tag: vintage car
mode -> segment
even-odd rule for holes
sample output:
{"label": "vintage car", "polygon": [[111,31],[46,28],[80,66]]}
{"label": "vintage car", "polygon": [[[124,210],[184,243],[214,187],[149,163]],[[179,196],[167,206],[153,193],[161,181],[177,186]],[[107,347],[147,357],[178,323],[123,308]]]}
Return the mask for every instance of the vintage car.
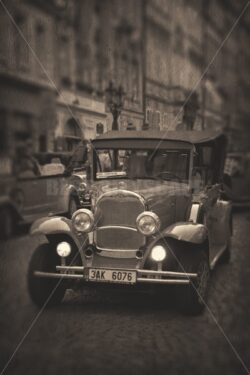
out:
{"label": "vintage car", "polygon": [[54,217],[41,219],[34,223],[31,229],[31,235],[44,234],[48,241],[36,249],[30,261],[28,275],[28,285],[31,298],[35,304],[41,306],[58,304],[63,298],[67,288],[73,288],[79,285],[96,287],[120,284],[121,288],[134,290],[162,288],[167,285],[174,285],[179,306],[188,313],[200,313],[205,306],[210,273],[219,259],[229,260],[232,229],[231,204],[222,190],[222,179],[226,146],[226,139],[224,135],[210,132],[171,132],[129,131],[125,132],[109,132],[92,141],[89,147],[89,164],[87,178],[91,187],[92,210],[80,209],[75,212],[71,220],[61,217]]}
{"label": "vintage car", "polygon": [[9,158],[7,165],[5,160],[1,163],[8,166],[7,170],[1,168],[0,197],[0,235],[1,239],[9,238],[14,231],[17,224],[26,223],[30,223],[39,218],[48,215],[64,214],[70,217],[79,207],[87,207],[87,202],[85,200],[86,175],[67,170],[67,166],[71,157],[70,153],[43,153],[35,154],[34,157],[40,170],[37,174],[30,170],[23,170],[22,173],[13,173],[14,167],[14,161]]}

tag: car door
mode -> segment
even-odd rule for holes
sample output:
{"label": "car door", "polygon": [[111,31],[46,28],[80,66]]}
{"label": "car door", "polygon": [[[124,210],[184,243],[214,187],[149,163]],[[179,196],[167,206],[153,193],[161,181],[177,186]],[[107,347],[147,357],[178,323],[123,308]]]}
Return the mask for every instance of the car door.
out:
{"label": "car door", "polygon": [[53,215],[66,212],[68,208],[68,190],[67,177],[61,174],[56,175],[50,176],[46,178],[46,186],[47,196],[46,198],[49,205],[48,206],[49,210],[48,214],[53,214]]}
{"label": "car door", "polygon": [[219,187],[215,185],[208,190],[211,190],[207,193],[209,197],[207,201],[206,206],[205,222],[207,226],[209,239],[210,251],[210,262],[213,263],[229,244],[231,233],[231,202],[227,201],[221,199],[219,193]]}
{"label": "car door", "polygon": [[23,217],[25,221],[31,221],[40,215],[42,209],[43,199],[43,195],[42,191],[39,177],[33,176],[35,177],[24,177],[18,178],[17,185],[15,188],[15,192],[12,192],[12,195],[18,194],[18,195],[22,201],[20,205],[20,212]]}
{"label": "car door", "polygon": [[65,168],[61,163],[50,163],[43,166],[42,171],[42,176],[40,177],[41,191],[43,198],[43,206],[42,210],[44,214],[48,215],[49,214],[55,214],[64,212],[65,208],[64,200],[65,186],[66,182],[65,181],[66,178],[64,174]]}

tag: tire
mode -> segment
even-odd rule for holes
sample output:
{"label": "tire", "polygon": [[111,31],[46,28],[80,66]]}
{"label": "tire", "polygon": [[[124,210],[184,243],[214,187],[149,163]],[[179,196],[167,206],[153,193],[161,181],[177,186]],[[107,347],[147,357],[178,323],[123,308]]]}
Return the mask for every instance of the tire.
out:
{"label": "tire", "polygon": [[[192,281],[189,285],[180,287],[177,293],[177,300],[180,310],[186,314],[193,315],[197,315],[201,313],[206,305],[206,301],[209,284],[210,272],[209,262],[207,253],[203,250],[196,250],[200,252],[197,256],[194,263],[191,265],[189,265],[184,268],[186,272],[197,273],[198,277]],[[183,269],[180,268],[179,271],[183,273]]]}
{"label": "tire", "polygon": [[0,210],[0,238],[1,240],[5,240],[9,239],[12,235],[14,231],[14,218],[11,209],[10,209],[7,207]]}
{"label": "tire", "polygon": [[57,256],[53,251],[50,244],[43,244],[38,246],[33,254],[29,265],[28,272],[28,290],[32,301],[39,307],[48,307],[58,305],[62,300],[64,296],[66,289],[65,283],[60,279],[47,278],[34,276],[34,271],[55,272]]}
{"label": "tire", "polygon": [[77,201],[75,197],[71,196],[69,200],[68,209],[68,216],[71,220],[73,214],[78,208],[78,206]]}

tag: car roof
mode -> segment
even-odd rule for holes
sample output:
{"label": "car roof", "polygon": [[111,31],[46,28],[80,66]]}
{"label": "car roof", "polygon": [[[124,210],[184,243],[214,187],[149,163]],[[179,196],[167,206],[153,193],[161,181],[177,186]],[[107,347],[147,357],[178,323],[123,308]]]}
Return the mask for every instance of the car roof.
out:
{"label": "car roof", "polygon": [[117,139],[115,140],[140,139],[147,139],[163,141],[178,141],[187,142],[193,144],[197,144],[206,143],[210,142],[219,138],[225,138],[225,136],[222,132],[218,132],[209,130],[199,131],[154,131],[150,130],[142,131],[134,131],[110,131],[101,135],[95,139],[96,141],[101,140],[110,140]]}

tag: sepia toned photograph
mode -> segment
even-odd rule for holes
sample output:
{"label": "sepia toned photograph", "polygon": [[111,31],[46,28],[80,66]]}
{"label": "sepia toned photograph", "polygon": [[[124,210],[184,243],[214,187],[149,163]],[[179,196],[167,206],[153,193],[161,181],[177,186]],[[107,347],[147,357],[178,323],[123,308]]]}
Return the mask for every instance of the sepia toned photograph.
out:
{"label": "sepia toned photograph", "polygon": [[250,0],[0,0],[0,375],[232,375],[250,375],[250,135]]}

